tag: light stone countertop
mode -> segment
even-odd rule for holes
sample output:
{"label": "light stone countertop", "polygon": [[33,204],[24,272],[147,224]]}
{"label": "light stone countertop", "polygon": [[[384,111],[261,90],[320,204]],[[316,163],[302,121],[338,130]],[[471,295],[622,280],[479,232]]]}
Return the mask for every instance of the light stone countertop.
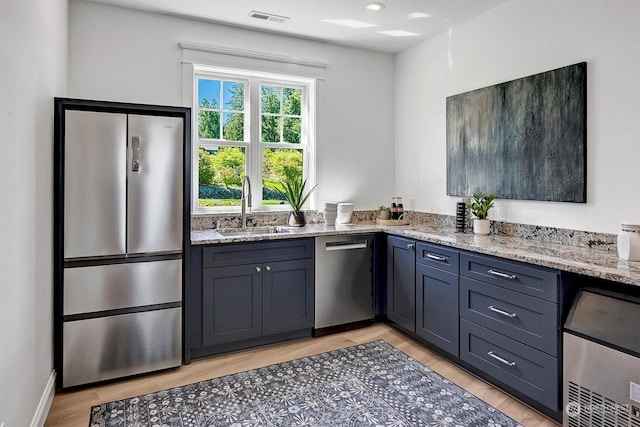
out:
{"label": "light stone countertop", "polygon": [[304,237],[380,232],[469,251],[486,254],[546,267],[640,287],[640,262],[633,262],[620,259],[615,251],[602,251],[584,247],[554,243],[549,243],[525,238],[498,235],[480,236],[469,233],[457,233],[451,228],[434,227],[422,225],[392,226],[385,226],[368,223],[359,223],[329,227],[319,224],[308,224],[304,227],[297,228],[283,227],[286,231],[281,233],[226,237],[214,230],[191,231],[191,245],[203,245],[225,243],[262,241]]}

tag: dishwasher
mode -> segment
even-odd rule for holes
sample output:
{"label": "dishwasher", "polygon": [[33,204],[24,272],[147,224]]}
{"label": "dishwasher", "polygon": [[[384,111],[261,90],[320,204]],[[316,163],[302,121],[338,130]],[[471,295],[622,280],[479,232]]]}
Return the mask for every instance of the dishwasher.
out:
{"label": "dishwasher", "polygon": [[344,236],[316,237],[315,244],[315,329],[324,328],[374,319],[373,278],[373,250],[374,234],[360,234]]}

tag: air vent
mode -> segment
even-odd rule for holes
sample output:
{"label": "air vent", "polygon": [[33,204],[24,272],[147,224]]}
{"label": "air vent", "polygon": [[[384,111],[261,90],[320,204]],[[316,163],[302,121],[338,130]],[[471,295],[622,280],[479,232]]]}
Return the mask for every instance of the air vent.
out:
{"label": "air vent", "polygon": [[278,23],[283,23],[291,19],[288,17],[261,12],[255,11],[251,11],[249,17],[265,21],[277,22]]}
{"label": "air vent", "polygon": [[632,416],[628,405],[620,404],[592,390],[569,381],[569,401],[565,410],[572,411],[568,418],[568,427],[636,427],[640,426],[638,419]]}

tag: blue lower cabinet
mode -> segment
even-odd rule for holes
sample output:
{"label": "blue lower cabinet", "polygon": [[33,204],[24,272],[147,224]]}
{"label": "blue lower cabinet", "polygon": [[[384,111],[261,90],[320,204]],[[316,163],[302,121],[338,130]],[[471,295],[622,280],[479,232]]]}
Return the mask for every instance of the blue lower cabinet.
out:
{"label": "blue lower cabinet", "polygon": [[262,275],[254,265],[237,266],[203,269],[203,282],[202,305],[203,323],[202,328],[203,342],[205,346],[254,338],[262,335]]}
{"label": "blue lower cabinet", "polygon": [[262,331],[263,335],[277,334],[314,327],[314,287],[307,284],[314,282],[314,260],[304,260],[288,261],[265,264],[263,268],[262,296],[263,300],[263,326]]}
{"label": "blue lower cabinet", "polygon": [[464,319],[460,319],[460,358],[483,373],[492,377],[528,397],[554,411],[558,411],[559,403],[559,385],[558,381],[559,369],[558,359],[533,348]]}
{"label": "blue lower cabinet", "polygon": [[460,306],[461,316],[475,323],[547,353],[553,357],[558,357],[558,304],[513,291],[508,289],[471,279],[460,277]]}
{"label": "blue lower cabinet", "polygon": [[387,240],[387,318],[398,326],[410,332],[415,332],[416,315],[415,262],[415,242],[408,239],[393,236],[389,236]]}
{"label": "blue lower cabinet", "polygon": [[290,239],[292,240],[216,245],[193,248],[192,278],[187,286],[185,304],[188,309],[185,325],[186,360],[299,338],[311,336],[314,323],[314,300],[315,292],[313,246],[313,239]]}
{"label": "blue lower cabinet", "polygon": [[416,334],[436,346],[457,357],[459,353],[458,306],[458,275],[420,264],[416,264]]}

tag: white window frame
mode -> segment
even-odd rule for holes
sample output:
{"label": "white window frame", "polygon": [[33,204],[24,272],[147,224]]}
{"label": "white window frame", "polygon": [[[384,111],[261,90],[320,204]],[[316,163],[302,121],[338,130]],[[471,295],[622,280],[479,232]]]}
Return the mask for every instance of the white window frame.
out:
{"label": "white window frame", "polygon": [[[303,179],[307,180],[307,190],[315,186],[315,129],[316,79],[311,78],[272,73],[198,65],[193,64],[192,141],[192,212],[197,214],[216,213],[239,213],[241,206],[207,207],[198,206],[199,187],[198,176],[198,151],[201,146],[209,150],[224,146],[245,147],[245,174],[250,178],[252,189],[252,212],[287,211],[291,208],[287,205],[262,205],[262,148],[297,149],[302,151],[303,163]],[[197,120],[198,116],[198,102],[197,83],[199,78],[208,78],[218,80],[231,80],[245,83],[244,128],[246,141],[207,140],[198,138]],[[296,88],[302,90],[301,103],[301,130],[300,143],[292,143],[280,142],[274,143],[260,142],[260,125],[261,121],[260,110],[260,89],[261,85]],[[305,209],[315,209],[315,191],[305,205]],[[219,108],[223,109],[223,99]],[[221,123],[221,136],[224,136]]]}

